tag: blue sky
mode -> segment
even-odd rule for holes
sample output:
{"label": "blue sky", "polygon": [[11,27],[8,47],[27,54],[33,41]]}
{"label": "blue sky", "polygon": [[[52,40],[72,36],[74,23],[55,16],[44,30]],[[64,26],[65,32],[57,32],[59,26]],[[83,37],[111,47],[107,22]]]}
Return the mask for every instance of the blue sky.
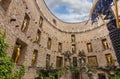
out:
{"label": "blue sky", "polygon": [[48,7],[54,15],[63,21],[68,22],[80,22],[88,19],[89,17],[89,11],[92,5],[93,0],[45,0],[46,3]]}

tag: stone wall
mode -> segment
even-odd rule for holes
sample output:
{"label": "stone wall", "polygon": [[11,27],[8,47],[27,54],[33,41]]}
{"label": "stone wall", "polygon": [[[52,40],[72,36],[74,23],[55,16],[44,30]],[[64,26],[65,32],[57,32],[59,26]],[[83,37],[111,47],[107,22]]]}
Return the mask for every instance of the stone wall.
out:
{"label": "stone wall", "polygon": [[[116,59],[112,45],[108,33],[109,35],[109,33],[105,25],[100,21],[101,24],[97,25],[91,25],[91,22],[87,23],[89,24],[84,24],[87,22],[73,23],[66,23],[59,20],[51,14],[45,5],[43,1],[44,0],[11,0],[11,1],[7,10],[2,9],[2,5],[0,5],[0,29],[1,29],[5,30],[6,34],[7,34],[6,39],[9,45],[8,52],[11,57],[12,57],[13,52],[16,41],[18,41],[18,39],[27,47],[23,48],[25,49],[24,55],[19,59],[23,59],[21,64],[25,65],[26,69],[26,73],[25,74],[24,79],[33,79],[37,76],[36,71],[36,67],[44,67],[46,66],[46,56],[48,53],[51,57],[50,62],[50,64],[53,63],[53,67],[56,67],[56,57],[58,56],[62,57],[64,56],[60,54],[62,53],[66,53],[64,52],[68,50],[72,51],[71,35],[74,34],[76,38],[75,37],[76,53],[70,58],[74,57],[78,57],[78,51],[80,50],[84,50],[87,57],[86,56],[86,61],[88,61],[87,58],[89,56],[97,56],[98,67],[99,66],[105,66],[107,65],[107,61],[105,55],[107,54],[111,54],[114,59]],[[25,13],[29,16],[30,20],[27,31],[26,32],[22,32],[21,29],[25,15]],[[34,50],[38,50],[37,61],[35,68],[30,68],[28,67],[32,67],[31,64],[33,52]],[[101,40],[106,38],[110,49],[104,50]],[[37,32],[37,30],[40,30],[41,34],[41,38],[39,43],[35,43],[36,36]],[[88,52],[86,44],[88,43],[90,42],[92,43],[93,51],[94,52],[88,53]],[[47,45],[48,37],[51,38],[52,42],[51,49],[47,49]],[[61,42],[62,44],[62,52],[58,52],[58,43]],[[44,18],[43,19],[43,22],[42,27],[38,27],[40,26],[39,21],[40,23],[40,17]],[[53,19],[57,20],[56,21],[56,26],[53,22]],[[64,62],[63,60],[63,64],[64,66]]]}

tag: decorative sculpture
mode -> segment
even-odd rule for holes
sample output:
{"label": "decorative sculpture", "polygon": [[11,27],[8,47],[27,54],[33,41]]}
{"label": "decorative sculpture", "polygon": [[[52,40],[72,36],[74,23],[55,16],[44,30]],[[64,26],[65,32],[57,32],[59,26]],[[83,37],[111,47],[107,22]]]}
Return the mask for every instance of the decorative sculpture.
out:
{"label": "decorative sculpture", "polygon": [[71,58],[69,57],[73,54],[69,51],[67,51],[61,55],[64,55],[65,65],[66,66],[70,67],[71,65]]}
{"label": "decorative sculpture", "polygon": [[106,41],[102,42],[104,43],[105,49],[108,49],[108,45]]}
{"label": "decorative sculpture", "polygon": [[52,48],[51,47],[51,39],[48,39],[48,49]]}
{"label": "decorative sculpture", "polygon": [[27,24],[28,20],[26,19],[24,19],[22,28],[21,29],[23,32],[27,26]]}
{"label": "decorative sculpture", "polygon": [[86,61],[85,58],[86,56],[84,51],[82,50],[81,52],[79,49],[78,57],[79,55],[80,65],[85,65]]}
{"label": "decorative sculpture", "polygon": [[107,57],[108,64],[112,64],[112,58],[110,54],[108,54]]}
{"label": "decorative sculpture", "polygon": [[86,45],[88,46],[88,51],[91,52],[92,52],[92,48],[91,44]]}
{"label": "decorative sculpture", "polygon": [[36,53],[34,51],[32,58],[32,64],[33,66],[36,60]]}
{"label": "decorative sculpture", "polygon": [[40,38],[38,33],[36,37],[36,42],[38,42]]}
{"label": "decorative sculpture", "polygon": [[21,49],[20,50],[21,46],[22,45],[17,45],[16,55],[14,63],[15,62],[16,64],[20,55]]}

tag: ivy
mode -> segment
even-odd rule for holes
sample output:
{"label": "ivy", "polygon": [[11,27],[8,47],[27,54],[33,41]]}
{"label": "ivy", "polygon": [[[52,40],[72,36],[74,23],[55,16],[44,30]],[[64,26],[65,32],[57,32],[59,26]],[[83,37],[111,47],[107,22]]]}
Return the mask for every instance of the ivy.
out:
{"label": "ivy", "polygon": [[5,32],[1,32],[1,29],[0,32],[0,79],[19,79],[24,75],[25,69],[23,65],[18,71],[15,71],[15,65],[12,61],[11,57],[8,56],[6,51],[8,46],[8,45],[5,41],[5,36],[6,36]]}
{"label": "ivy", "polygon": [[111,75],[110,78],[111,79],[120,79],[120,70],[116,71],[115,75]]}
{"label": "ivy", "polygon": [[25,71],[25,67],[23,65],[20,69],[20,70],[17,71],[14,77],[14,79],[17,79],[22,78],[23,74],[24,76]]}
{"label": "ivy", "polygon": [[67,72],[68,69],[69,71],[68,67],[61,67],[56,69],[50,68],[43,68],[39,69],[38,74],[40,75],[36,78],[34,79],[41,79],[42,76],[43,78],[44,79],[56,79],[56,76],[60,76],[64,74],[66,72]]}

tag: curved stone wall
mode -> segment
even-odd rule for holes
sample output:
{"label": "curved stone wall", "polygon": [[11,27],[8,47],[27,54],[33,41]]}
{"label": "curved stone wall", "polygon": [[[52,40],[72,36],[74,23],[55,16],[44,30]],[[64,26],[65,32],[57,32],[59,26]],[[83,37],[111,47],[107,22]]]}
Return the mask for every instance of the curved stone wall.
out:
{"label": "curved stone wall", "polygon": [[[84,50],[86,55],[86,60],[88,63],[88,57],[91,56],[96,56],[97,58],[98,66],[105,66],[107,65],[106,54],[111,54],[112,56],[112,58],[116,59],[112,45],[108,33],[109,35],[109,33],[105,24],[104,26],[102,22],[100,19],[98,26],[97,24],[91,25],[91,24],[90,20],[86,25],[86,21],[78,23],[69,23],[63,22],[58,19],[53,15],[51,13],[48,9],[44,2],[44,0],[11,0],[11,2],[7,11],[3,10],[0,9],[0,29],[1,29],[5,30],[7,34],[7,38],[6,39],[9,44],[8,52],[12,57],[12,55],[14,52],[14,47],[16,43],[18,43],[22,45],[24,47],[20,50],[24,51],[24,53],[21,53],[21,55],[19,59],[21,62],[17,64],[24,64],[26,68],[26,72],[24,78],[25,79],[32,79],[36,77],[37,76],[36,71],[36,67],[46,67],[46,55],[49,54],[50,56],[50,64],[53,64],[53,67],[56,67],[56,58],[57,56],[62,57],[64,58],[65,57],[61,54],[66,52],[64,51],[70,50],[71,53],[72,51],[72,46],[74,43],[76,50],[75,54],[71,56],[71,60],[73,56],[74,57],[78,57],[78,54],[79,50]],[[26,31],[24,32],[21,31],[21,30],[26,13],[29,17],[30,21]],[[38,50],[36,63],[35,65],[35,68],[31,66],[32,57],[34,50]],[[102,40],[106,38],[109,48],[105,50],[102,44]],[[40,37],[40,42],[38,43],[35,42],[38,30],[39,30],[41,34]],[[91,43],[93,51],[89,53],[87,49],[87,43]],[[52,40],[51,49],[48,49],[47,46],[48,38],[49,38]],[[62,43],[62,52],[58,52],[58,44],[59,42]],[[75,41],[73,44],[71,41],[71,35],[75,35]],[[39,18],[42,17],[42,25],[40,26],[41,19]],[[64,59],[63,62],[62,66],[64,66]],[[1,6],[0,4],[0,8],[2,8]],[[53,23],[53,19],[55,20]],[[78,63],[79,65],[79,60]]]}

